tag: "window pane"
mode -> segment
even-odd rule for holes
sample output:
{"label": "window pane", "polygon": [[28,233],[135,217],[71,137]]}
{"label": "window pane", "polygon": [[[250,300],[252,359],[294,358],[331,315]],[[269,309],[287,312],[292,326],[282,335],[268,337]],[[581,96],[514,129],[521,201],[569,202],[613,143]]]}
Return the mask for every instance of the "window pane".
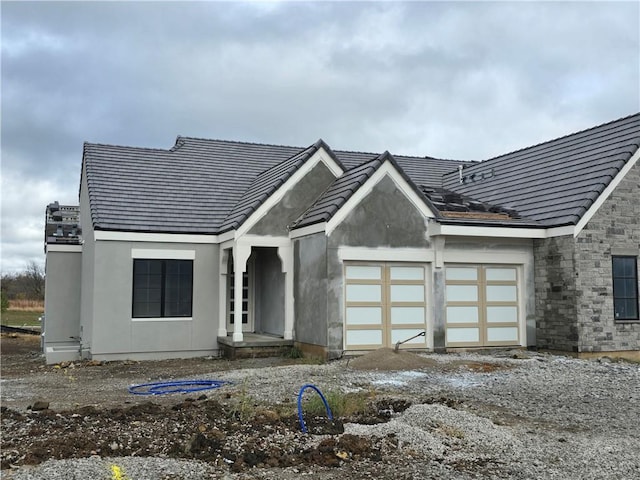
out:
{"label": "window pane", "polygon": [[425,331],[424,329],[393,329],[391,332],[391,343],[394,344],[400,341],[404,342],[403,346],[404,345],[413,345],[411,344],[424,345],[426,342],[426,336],[418,336],[411,340],[407,341],[409,338],[414,337]]}
{"label": "window pane", "polygon": [[477,268],[448,267],[446,269],[446,280],[468,280],[473,281],[477,280]]}
{"label": "window pane", "polygon": [[446,288],[446,293],[447,301],[457,301],[474,302],[478,300],[478,296],[477,287],[474,285],[448,285]]}
{"label": "window pane", "polygon": [[474,306],[448,306],[446,310],[446,323],[478,323],[479,319],[478,314],[478,307]]}
{"label": "window pane", "polygon": [[418,324],[425,325],[425,311],[424,307],[391,307],[391,324]]}
{"label": "window pane", "polygon": [[346,300],[350,302],[381,302],[381,285],[347,285],[346,290]]}
{"label": "window pane", "polygon": [[381,278],[381,267],[377,266],[346,266],[346,278],[351,279],[373,279],[373,280]]}
{"label": "window pane", "polygon": [[390,298],[392,302],[424,302],[424,287],[421,285],[390,285]]}
{"label": "window pane", "polygon": [[382,344],[382,330],[348,330],[346,333],[346,343],[353,346],[358,345],[378,345]]}
{"label": "window pane", "polygon": [[463,343],[474,343],[479,341],[479,328],[447,328],[447,332],[446,334],[448,343],[458,342]]}
{"label": "window pane", "polygon": [[502,323],[517,322],[517,307],[513,306],[488,306],[487,309],[487,322]]}
{"label": "window pane", "polygon": [[516,270],[513,268],[487,268],[485,274],[486,272],[486,281],[516,281]]}
{"label": "window pane", "polygon": [[348,307],[346,317],[347,325],[377,324],[382,324],[382,315],[380,307]]}
{"label": "window pane", "polygon": [[506,302],[517,301],[517,290],[516,286],[490,285],[486,287],[486,293],[487,301]]}
{"label": "window pane", "polygon": [[516,343],[518,339],[518,331],[517,327],[503,327],[499,328],[487,328],[487,338],[489,342],[501,342],[506,341]]}
{"label": "window pane", "polygon": [[393,280],[424,280],[424,267],[390,267],[390,278]]}

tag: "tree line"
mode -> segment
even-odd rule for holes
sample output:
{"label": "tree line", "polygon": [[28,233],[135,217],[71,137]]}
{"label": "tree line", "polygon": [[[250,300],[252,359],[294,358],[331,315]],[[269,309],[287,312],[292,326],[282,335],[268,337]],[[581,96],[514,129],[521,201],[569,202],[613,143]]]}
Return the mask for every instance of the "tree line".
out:
{"label": "tree line", "polygon": [[34,261],[30,261],[23,272],[2,274],[0,288],[2,295],[2,303],[14,300],[29,300],[40,301],[44,300],[45,280],[44,269]]}

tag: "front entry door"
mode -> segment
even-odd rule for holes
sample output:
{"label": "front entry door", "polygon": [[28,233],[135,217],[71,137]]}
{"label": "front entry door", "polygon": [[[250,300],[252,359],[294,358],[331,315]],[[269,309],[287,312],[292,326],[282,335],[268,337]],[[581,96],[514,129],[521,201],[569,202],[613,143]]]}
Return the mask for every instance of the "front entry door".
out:
{"label": "front entry door", "polygon": [[[242,310],[242,332],[254,332],[253,297],[253,262],[251,257],[247,263],[247,270],[243,274]],[[235,274],[233,271],[233,262],[230,257],[230,262],[229,269],[232,273],[228,276],[227,297],[229,300],[227,311],[227,332],[233,332],[235,319]]]}

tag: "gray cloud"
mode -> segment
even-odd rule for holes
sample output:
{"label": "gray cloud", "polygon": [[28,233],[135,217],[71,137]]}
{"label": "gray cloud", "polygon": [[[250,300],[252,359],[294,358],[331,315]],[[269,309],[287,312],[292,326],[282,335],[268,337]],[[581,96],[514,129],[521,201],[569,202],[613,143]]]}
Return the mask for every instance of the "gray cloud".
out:
{"label": "gray cloud", "polygon": [[83,141],[169,148],[177,134],[307,146],[321,136],[334,148],[477,159],[486,158],[633,113],[640,108],[640,47],[637,28],[640,7],[637,3],[553,2],[522,3],[356,2],[245,3],[189,2],[2,2],[2,271],[21,268],[30,258],[42,261],[42,223],[44,207],[51,200],[76,203]]}

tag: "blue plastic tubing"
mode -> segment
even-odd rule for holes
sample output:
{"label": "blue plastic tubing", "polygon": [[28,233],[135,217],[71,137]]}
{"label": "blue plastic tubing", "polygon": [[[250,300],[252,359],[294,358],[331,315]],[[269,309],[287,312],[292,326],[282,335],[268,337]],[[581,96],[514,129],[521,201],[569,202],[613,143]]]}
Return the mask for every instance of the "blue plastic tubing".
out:
{"label": "blue plastic tubing", "polygon": [[218,380],[186,380],[182,381],[160,382],[132,385],[128,389],[129,393],[137,395],[159,395],[173,393],[186,393],[219,388],[228,382]]}
{"label": "blue plastic tubing", "polygon": [[308,433],[306,425],[303,416],[302,403],[302,399],[305,389],[311,389],[317,392],[324,404],[326,411],[329,420],[333,420],[333,416],[330,408],[327,401],[321,391],[315,385],[311,384],[306,384],[301,387],[298,396],[297,404],[298,408],[298,417],[302,432]]}

